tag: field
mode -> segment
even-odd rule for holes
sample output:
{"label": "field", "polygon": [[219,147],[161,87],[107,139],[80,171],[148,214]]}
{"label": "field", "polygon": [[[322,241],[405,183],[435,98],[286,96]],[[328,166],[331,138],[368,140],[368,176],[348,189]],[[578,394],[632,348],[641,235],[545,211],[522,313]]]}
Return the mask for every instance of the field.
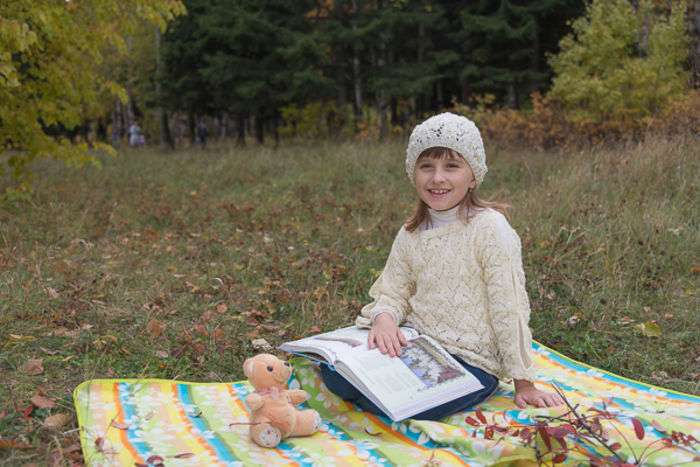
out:
{"label": "field", "polygon": [[[350,323],[366,300],[370,284],[379,275],[394,235],[414,205],[413,191],[403,172],[403,142],[379,145],[353,143],[291,144],[280,147],[219,148],[163,153],[154,150],[130,151],[102,160],[102,168],[70,169],[47,163],[39,167],[34,198],[0,206],[0,442],[16,449],[0,449],[0,465],[66,463],[79,457],[70,391],[83,380],[104,377],[156,377],[189,380],[228,381],[242,378],[242,360],[256,352],[251,341],[262,337],[272,344]],[[693,394],[700,394],[700,225],[700,145],[696,142],[656,140],[620,148],[564,152],[488,151],[489,173],[481,189],[482,196],[511,203],[511,223],[520,234],[532,311],[531,325],[535,339],[576,359],[631,378]],[[33,408],[30,399],[38,394],[55,401],[56,407]],[[55,429],[41,425],[49,415],[69,414]]]}

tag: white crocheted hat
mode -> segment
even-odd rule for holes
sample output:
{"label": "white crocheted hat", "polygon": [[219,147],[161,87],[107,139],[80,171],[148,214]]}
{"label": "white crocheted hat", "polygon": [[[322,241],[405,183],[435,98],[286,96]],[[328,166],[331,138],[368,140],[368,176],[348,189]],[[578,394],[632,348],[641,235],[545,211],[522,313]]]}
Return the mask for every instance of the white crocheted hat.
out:
{"label": "white crocheted hat", "polygon": [[465,117],[447,112],[431,117],[415,127],[410,136],[406,152],[406,173],[413,184],[416,161],[422,152],[431,147],[445,147],[458,152],[470,166],[476,179],[476,186],[480,185],[487,171],[483,142],[479,131],[475,124]]}

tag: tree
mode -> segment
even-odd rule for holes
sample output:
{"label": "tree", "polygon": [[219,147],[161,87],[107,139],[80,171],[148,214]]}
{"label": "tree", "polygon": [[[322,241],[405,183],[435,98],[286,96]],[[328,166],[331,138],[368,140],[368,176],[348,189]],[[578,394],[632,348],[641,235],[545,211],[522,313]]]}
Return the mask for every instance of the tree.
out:
{"label": "tree", "polygon": [[586,15],[573,23],[573,33],[561,40],[561,52],[550,60],[556,76],[548,96],[563,105],[572,121],[582,124],[611,124],[623,129],[638,128],[644,125],[646,119],[664,108],[669,101],[683,93],[688,87],[688,72],[684,69],[688,56],[688,40],[685,32],[684,7],[679,1],[670,11],[655,7],[651,0],[640,0],[635,8],[628,0],[593,0],[587,9]]}
{"label": "tree", "polygon": [[533,91],[545,87],[549,72],[541,64],[545,54],[552,51],[562,34],[568,19],[579,15],[583,10],[583,2],[574,0],[542,0],[535,2],[520,0],[481,0],[458,11],[461,24],[453,35],[455,42],[461,45],[464,56],[464,65],[459,72],[460,78],[469,89],[465,93],[492,93],[511,107],[519,107],[525,98]]}
{"label": "tree", "polygon": [[[106,54],[123,53],[125,49],[125,38],[136,24],[145,20],[162,28],[176,15],[184,12],[183,5],[177,0],[88,0],[57,2],[49,0],[15,0],[0,3],[0,135],[1,149],[0,174],[9,170],[17,184],[13,190],[27,190],[30,186],[29,163],[36,158],[50,157],[71,164],[80,164],[97,160],[90,154],[87,143],[71,141],[64,136],[52,137],[47,132],[58,133],[75,128],[88,117],[97,115],[102,94],[107,92],[126,98],[125,92],[121,85],[103,76],[100,65]],[[104,145],[96,145],[105,150],[110,150]]]}

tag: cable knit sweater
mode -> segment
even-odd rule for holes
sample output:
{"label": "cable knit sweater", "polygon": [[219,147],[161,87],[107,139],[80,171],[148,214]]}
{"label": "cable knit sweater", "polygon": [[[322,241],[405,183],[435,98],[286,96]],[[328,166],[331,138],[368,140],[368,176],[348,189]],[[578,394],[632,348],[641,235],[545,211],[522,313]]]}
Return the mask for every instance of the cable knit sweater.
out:
{"label": "cable knit sweater", "polygon": [[484,209],[477,213],[466,223],[459,221],[427,230],[418,229],[411,233],[402,227],[395,239],[383,272],[368,292],[374,301],[363,308],[355,324],[367,328],[379,313],[390,312],[398,324],[407,325],[433,338],[451,353],[458,355],[467,362],[506,380],[517,379],[533,380],[534,375],[531,354],[531,333],[528,326],[530,310],[522,264],[520,239],[501,213],[492,209]]}

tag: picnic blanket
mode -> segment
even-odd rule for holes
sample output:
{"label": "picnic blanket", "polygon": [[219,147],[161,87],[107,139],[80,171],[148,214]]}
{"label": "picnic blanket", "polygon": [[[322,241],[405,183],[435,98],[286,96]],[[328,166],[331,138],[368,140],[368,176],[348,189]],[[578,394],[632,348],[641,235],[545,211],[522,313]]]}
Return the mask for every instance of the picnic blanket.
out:
{"label": "picnic blanket", "polygon": [[572,360],[538,343],[534,343],[535,359],[542,386],[552,388],[552,382],[563,391],[572,408],[541,409],[535,408],[518,409],[512,402],[512,385],[501,384],[497,394],[475,410],[463,412],[438,422],[408,420],[400,423],[362,412],[327,391],[313,363],[294,358],[295,376],[292,386],[299,385],[312,395],[307,405],[319,410],[324,422],[321,431],[310,437],[285,439],[276,449],[264,449],[253,444],[248,437],[248,426],[239,424],[249,419],[245,398],[252,388],[245,382],[223,383],[195,383],[152,379],[90,380],[79,385],[74,392],[83,453],[87,465],[221,465],[395,465],[537,465],[537,460],[551,464],[588,465],[592,458],[607,459],[606,463],[640,462],[645,465],[700,465],[700,397],[664,389],[626,379]]}

